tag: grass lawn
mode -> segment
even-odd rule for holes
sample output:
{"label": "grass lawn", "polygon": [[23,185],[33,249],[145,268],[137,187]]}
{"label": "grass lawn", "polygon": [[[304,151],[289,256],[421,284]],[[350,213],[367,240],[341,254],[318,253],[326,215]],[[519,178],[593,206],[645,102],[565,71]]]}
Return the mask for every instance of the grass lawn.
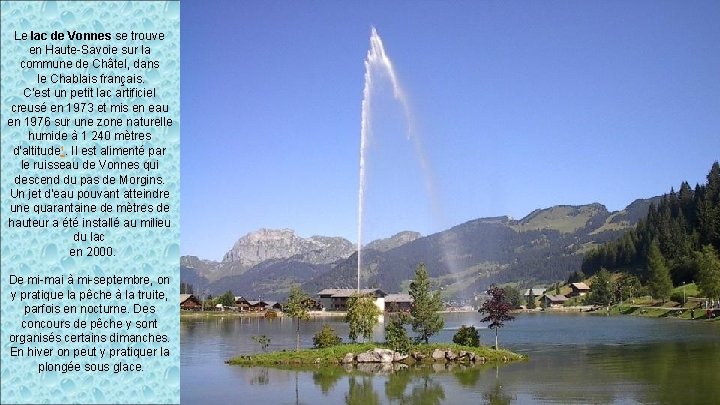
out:
{"label": "grass lawn", "polygon": [[[665,307],[642,306],[634,305],[618,305],[611,307],[610,314],[616,314],[631,315],[660,318],[675,318],[689,320],[693,319],[692,316],[692,304],[689,304],[684,307],[679,307],[672,309],[667,309],[671,305],[667,302]],[[707,320],[706,310],[701,308],[696,308],[694,312],[694,320]],[[720,315],[716,315],[716,317],[709,320],[713,322],[720,321]]]}

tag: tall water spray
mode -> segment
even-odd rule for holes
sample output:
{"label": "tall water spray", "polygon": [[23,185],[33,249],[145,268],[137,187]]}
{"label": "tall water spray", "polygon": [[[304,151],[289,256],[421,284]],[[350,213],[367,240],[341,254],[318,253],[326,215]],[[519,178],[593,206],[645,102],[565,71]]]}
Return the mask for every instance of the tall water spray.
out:
{"label": "tall water spray", "polygon": [[[358,206],[357,277],[357,289],[360,290],[360,275],[362,264],[363,219],[365,197],[367,141],[371,130],[371,111],[373,87],[378,74],[383,74],[390,80],[394,97],[402,106],[407,126],[407,139],[414,141],[414,148],[422,170],[426,189],[430,201],[433,217],[440,223],[437,225],[445,225],[444,215],[435,188],[433,177],[427,161],[420,137],[415,136],[414,122],[407,98],[400,85],[391,61],[387,55],[380,37],[374,27],[371,28],[370,46],[364,62],[365,68],[361,120],[361,131],[358,198]],[[441,238],[443,255],[452,273],[456,272],[457,268],[449,251],[449,243]]]}
{"label": "tall water spray", "polygon": [[402,105],[408,125],[408,138],[412,132],[412,122],[409,108],[404,94],[397,79],[392,63],[386,53],[381,39],[374,27],[371,28],[370,46],[364,62],[365,68],[361,120],[361,131],[358,198],[358,209],[357,272],[357,289],[360,290],[360,273],[362,265],[363,218],[364,202],[365,180],[366,173],[365,165],[367,142],[371,125],[371,104],[373,89],[373,79],[378,72],[387,75],[392,85],[394,98]]}

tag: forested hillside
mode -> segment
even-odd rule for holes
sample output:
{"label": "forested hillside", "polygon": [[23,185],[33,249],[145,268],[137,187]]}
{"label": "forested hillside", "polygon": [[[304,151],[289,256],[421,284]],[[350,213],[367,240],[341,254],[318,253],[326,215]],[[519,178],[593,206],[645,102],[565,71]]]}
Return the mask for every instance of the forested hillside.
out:
{"label": "forested hillside", "polygon": [[687,182],[683,182],[677,192],[673,189],[661,199],[658,205],[651,204],[646,217],[637,224],[635,228],[617,240],[606,243],[588,252],[583,259],[582,270],[587,275],[591,275],[603,268],[614,271],[626,271],[637,275],[642,279],[648,279],[648,258],[651,245],[655,242],[667,264],[674,284],[688,283],[698,279],[698,270],[697,259],[706,246],[712,246],[715,252],[720,252],[720,165],[715,161],[707,177],[707,184],[697,185],[693,190]]}

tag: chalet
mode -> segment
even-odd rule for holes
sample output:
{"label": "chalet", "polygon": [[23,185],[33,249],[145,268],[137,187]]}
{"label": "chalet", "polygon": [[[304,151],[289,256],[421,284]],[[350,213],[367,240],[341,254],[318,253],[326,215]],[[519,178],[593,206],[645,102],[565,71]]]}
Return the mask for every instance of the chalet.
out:
{"label": "chalet", "polygon": [[180,308],[184,310],[200,310],[202,307],[202,305],[198,299],[192,294],[180,294]]}
{"label": "chalet", "polygon": [[569,293],[569,297],[584,296],[589,293],[591,289],[588,285],[584,283],[579,282],[577,283],[571,283],[570,286],[573,290]]}
{"label": "chalet", "polygon": [[[336,311],[343,311],[347,310],[347,301],[352,296],[358,294],[358,290],[354,289],[324,289],[317,293],[319,297],[321,305],[325,310]],[[385,309],[385,297],[387,294],[383,291],[379,289],[361,289],[359,292],[360,295],[371,295],[375,300],[375,304],[383,313]]]}
{"label": "chalet", "polygon": [[245,312],[249,310],[249,303],[244,297],[240,296],[236,296],[235,299],[235,305],[237,309],[237,311],[241,312]]}
{"label": "chalet", "polygon": [[537,298],[542,296],[545,293],[545,289],[539,288],[534,288],[532,289],[526,289],[523,295],[526,301],[531,294],[532,291],[532,295]]}
{"label": "chalet", "polygon": [[278,302],[274,301],[265,301],[266,305],[266,308],[269,309],[280,311],[282,311],[282,304]]}
{"label": "chalet", "polygon": [[257,312],[267,310],[268,306],[266,302],[261,300],[257,301],[250,300],[252,301],[248,301],[248,306],[249,304],[248,310],[252,312]]}
{"label": "chalet", "polygon": [[409,294],[387,294],[385,297],[385,308],[387,312],[406,312],[410,311],[412,307],[413,299]]}
{"label": "chalet", "polygon": [[568,299],[565,295],[542,295],[542,301],[545,308],[553,308],[562,307],[563,305]]}

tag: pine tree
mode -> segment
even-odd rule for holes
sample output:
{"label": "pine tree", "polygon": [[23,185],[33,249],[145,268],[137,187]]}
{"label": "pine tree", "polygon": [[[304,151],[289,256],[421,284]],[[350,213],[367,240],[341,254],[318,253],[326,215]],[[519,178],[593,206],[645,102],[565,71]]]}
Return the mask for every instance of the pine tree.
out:
{"label": "pine tree", "polygon": [[654,241],[650,246],[647,260],[648,264],[649,277],[648,282],[648,287],[653,297],[660,299],[664,302],[669,298],[673,286],[670,276],[669,271],[664,258],[660,250],[656,241]]}
{"label": "pine tree", "polygon": [[415,279],[410,285],[409,293],[413,299],[413,304],[410,312],[411,320],[412,330],[418,334],[416,341],[423,341],[427,344],[430,337],[442,329],[444,325],[444,320],[439,312],[443,307],[439,292],[432,293],[430,290],[430,283],[427,271],[424,264],[421,264],[416,267]]}
{"label": "pine tree", "polygon": [[527,298],[527,302],[526,305],[527,309],[536,309],[535,296],[532,289],[533,288],[529,289],[529,293]]}
{"label": "pine tree", "polygon": [[235,306],[235,297],[232,291],[228,290],[225,294],[221,295],[218,299],[218,303],[221,304],[226,307],[231,307]]}
{"label": "pine tree", "polygon": [[610,274],[606,269],[602,268],[597,274],[595,280],[592,285],[591,301],[595,304],[608,306],[611,303],[614,289]]}

